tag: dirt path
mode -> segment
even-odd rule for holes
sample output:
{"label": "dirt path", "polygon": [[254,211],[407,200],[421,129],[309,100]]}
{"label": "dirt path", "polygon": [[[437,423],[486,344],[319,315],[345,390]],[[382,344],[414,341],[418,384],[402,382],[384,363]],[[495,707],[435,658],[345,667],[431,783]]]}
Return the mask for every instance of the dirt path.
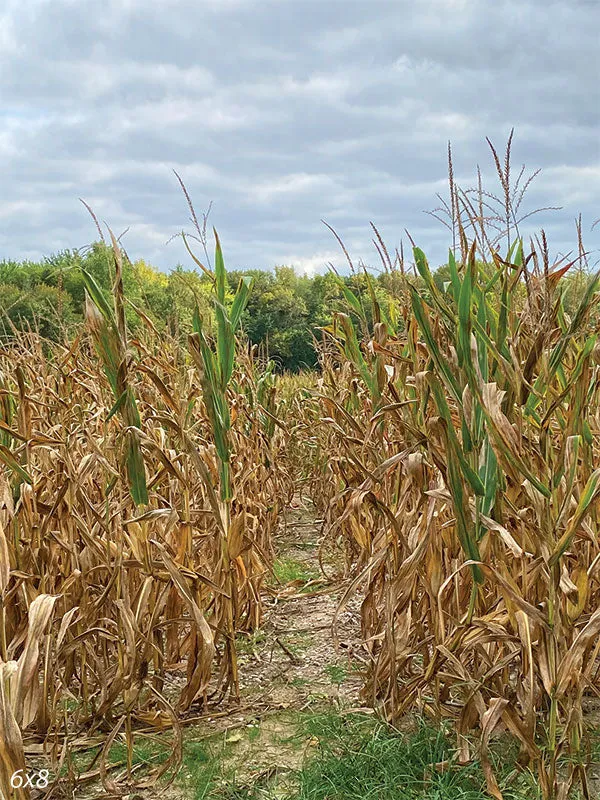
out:
{"label": "dirt path", "polygon": [[[298,723],[301,712],[349,710],[359,705],[358,693],[361,686],[360,620],[357,603],[353,602],[339,615],[337,625],[337,648],[332,635],[332,624],[341,593],[340,585],[327,585],[319,571],[318,558],[321,530],[310,502],[303,502],[288,510],[275,540],[276,552],[275,573],[279,580],[270,582],[263,622],[259,630],[238,640],[241,703],[227,702],[195,724],[186,726],[184,738],[187,747],[195,743],[209,742],[212,755],[218,752],[223,772],[240,787],[268,783],[270,796],[277,797],[287,786],[287,776],[299,767],[313,745],[310,738],[299,733]],[[185,759],[182,773],[167,794],[173,800],[199,796],[197,780]]]}
{"label": "dirt path", "polygon": [[359,643],[360,621],[357,605],[352,603],[339,615],[337,624],[338,644],[337,649],[332,634],[332,624],[340,596],[339,586],[327,586],[320,577],[318,567],[318,552],[320,529],[310,510],[300,507],[288,510],[286,525],[276,539],[278,552],[275,570],[283,579],[299,574],[295,581],[276,589],[277,594],[266,602],[265,619],[260,631],[240,647],[240,675],[242,696],[270,706],[301,708],[313,699],[327,699],[346,705],[356,702],[361,683]]}

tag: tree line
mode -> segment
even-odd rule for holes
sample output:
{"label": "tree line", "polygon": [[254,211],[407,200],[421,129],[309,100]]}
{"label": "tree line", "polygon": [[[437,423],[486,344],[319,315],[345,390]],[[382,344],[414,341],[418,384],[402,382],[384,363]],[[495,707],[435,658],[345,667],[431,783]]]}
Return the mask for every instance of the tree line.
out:
{"label": "tree line", "polygon": [[[250,269],[228,271],[229,292],[232,299],[242,275],[252,275],[255,282],[242,318],[242,327],[250,342],[256,345],[283,370],[297,371],[316,367],[317,359],[314,342],[321,337],[323,328],[331,325],[335,311],[349,311],[344,287],[358,297],[369,297],[372,291],[388,319],[398,317],[404,278],[399,272],[358,272],[345,276],[329,273],[310,276],[297,274],[291,266],[278,266],[274,270]],[[109,294],[112,283],[112,251],[99,241],[83,251],[63,251],[36,261],[0,260],[0,337],[5,342],[20,331],[31,329],[52,340],[69,340],[83,321],[85,313],[85,293],[82,268],[92,275],[100,287]],[[200,271],[177,266],[167,274],[141,260],[132,262],[124,258],[123,277],[129,327],[134,333],[146,316],[160,330],[166,330],[175,335],[186,335],[191,328],[193,312],[197,306],[210,325],[212,310],[210,302],[210,279]],[[580,274],[576,272],[565,279],[565,308],[569,310],[576,305],[582,283]],[[447,266],[441,266],[433,275],[442,290],[447,277]],[[364,305],[367,318],[373,306],[368,300]]]}

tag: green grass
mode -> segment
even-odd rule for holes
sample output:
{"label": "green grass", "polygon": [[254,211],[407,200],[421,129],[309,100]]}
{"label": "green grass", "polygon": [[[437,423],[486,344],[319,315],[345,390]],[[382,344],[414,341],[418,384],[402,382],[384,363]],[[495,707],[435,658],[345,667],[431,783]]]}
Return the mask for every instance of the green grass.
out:
{"label": "green grass", "polygon": [[[292,797],[296,800],[428,800],[490,800],[485,791],[485,779],[478,763],[460,767],[453,763],[454,753],[452,741],[443,730],[422,726],[417,732],[401,734],[367,716],[349,715],[345,717],[329,713],[305,718],[303,727],[305,732],[319,741],[318,752],[298,774],[298,786]],[[509,774],[514,764],[512,752],[509,760],[506,755],[506,748],[499,746],[497,759],[502,754],[504,764],[500,769],[505,800],[539,800],[541,794],[532,777],[514,772],[509,781]],[[450,760],[451,767],[439,772],[432,766]]]}
{"label": "green grass", "polygon": [[247,737],[249,742],[253,742],[257,740],[260,736],[260,724],[257,722],[247,727]]}
{"label": "green grass", "polygon": [[184,746],[182,771],[179,777],[179,782],[183,784],[190,800],[207,800],[212,797],[216,782],[222,768],[220,760],[211,751],[204,742],[187,741]]}
{"label": "green grass", "polygon": [[340,686],[344,683],[347,678],[347,669],[345,666],[338,664],[330,664],[325,667],[324,671],[329,678],[331,683]]}
{"label": "green grass", "polygon": [[276,559],[273,565],[273,572],[275,577],[279,583],[284,584],[290,583],[296,581],[306,582],[317,579],[319,576],[317,571],[312,569],[303,563],[291,558],[284,558],[280,559]]}
{"label": "green grass", "polygon": [[296,676],[289,682],[292,687],[298,688],[302,688],[310,684],[309,680],[300,676]]}
{"label": "green grass", "polygon": [[[476,761],[466,766],[459,766],[455,760],[454,738],[443,729],[421,724],[416,730],[400,733],[369,715],[306,711],[281,714],[291,727],[291,733],[272,737],[281,744],[281,751],[299,750],[307,753],[303,765],[296,771],[283,771],[283,785],[279,774],[261,779],[258,774],[241,774],[234,755],[240,735],[255,747],[248,752],[246,767],[255,772],[252,755],[261,749],[259,720],[234,733],[235,739],[221,733],[202,741],[185,740],[182,769],[176,781],[188,800],[357,800],[489,800],[481,767]],[[513,739],[501,738],[495,742],[492,749],[495,768],[505,800],[541,800],[541,792],[534,776],[516,767],[518,748]],[[170,750],[157,736],[136,741],[132,763],[155,766],[163,762]],[[592,761],[600,763],[600,728],[591,728],[586,735]],[[110,750],[110,760],[114,763],[127,760],[124,743],[116,742]],[[449,768],[438,772],[433,766],[448,761]],[[336,682],[343,676],[341,672],[332,673],[332,682]],[[579,793],[569,799],[580,800]]]}
{"label": "green grass", "polygon": [[[155,737],[145,739],[141,739],[134,744],[132,755],[132,764],[145,764],[151,766],[155,766],[159,764],[164,763],[170,754],[170,749],[168,744],[163,743]],[[109,759],[112,763],[118,763],[122,761],[127,761],[127,748],[124,742],[117,742],[110,748]]]}
{"label": "green grass", "polygon": [[236,638],[236,647],[238,654],[253,654],[257,647],[265,642],[267,638],[266,634],[262,629],[258,629],[249,633],[245,633],[239,634]]}

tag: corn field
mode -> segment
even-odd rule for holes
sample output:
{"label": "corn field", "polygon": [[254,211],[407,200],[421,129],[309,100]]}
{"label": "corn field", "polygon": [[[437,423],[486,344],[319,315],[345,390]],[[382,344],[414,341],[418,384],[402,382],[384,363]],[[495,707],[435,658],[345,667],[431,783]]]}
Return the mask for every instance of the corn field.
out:
{"label": "corn field", "polygon": [[[115,293],[112,307],[88,275],[88,337],[80,337],[67,348],[48,350],[34,335],[3,351],[1,361],[1,460],[0,594],[1,604],[0,786],[5,797],[11,797],[10,775],[23,768],[29,740],[43,741],[58,762],[66,758],[65,735],[72,747],[98,740],[106,752],[122,730],[130,746],[139,729],[171,730],[174,754],[162,769],[167,771],[180,758],[181,734],[178,718],[195,703],[205,705],[239,693],[234,634],[256,628],[262,619],[261,588],[272,558],[271,536],[283,503],[289,502],[290,485],[280,457],[284,439],[276,425],[274,397],[267,375],[257,375],[249,358],[234,367],[235,329],[250,285],[242,284],[229,312],[220,304],[225,268],[217,248],[215,287],[218,329],[210,344],[198,317],[185,354],[178,342],[157,336],[150,326],[144,339],[128,341],[124,321],[119,249],[115,247]],[[107,776],[100,760],[100,773],[109,794],[120,791]]]}
{"label": "corn field", "polygon": [[586,775],[586,700],[600,689],[600,348],[598,314],[600,280],[591,274],[575,313],[565,311],[561,279],[572,264],[550,264],[545,236],[528,246],[511,226],[509,179],[494,151],[500,177],[504,176],[508,224],[500,241],[492,237],[482,209],[451,183],[450,227],[459,245],[449,255],[449,281],[442,287],[435,283],[424,252],[413,246],[414,275],[390,258],[380,236],[377,249],[398,287],[392,312],[381,308],[372,290],[364,299],[343,288],[347,308],[322,333],[321,368],[313,386],[282,395],[279,378],[250,354],[238,327],[252,284],[243,279],[233,300],[226,298],[225,267],[218,236],[213,271],[214,324],[196,315],[187,342],[158,332],[149,318],[136,339],[126,330],[121,248],[114,239],[114,289],[108,299],[87,274],[87,326],[72,342],[53,346],[32,333],[6,344],[0,353],[0,789],[3,798],[31,796],[10,782],[31,755],[44,756],[62,778],[49,791],[71,797],[76,781],[69,762],[77,749],[100,745],[97,776],[109,796],[125,795],[136,781],[131,761],[120,783],[106,769],[109,750],[118,737],[131,752],[136,738],[159,732],[171,746],[171,755],[145,782],[174,775],[181,759],[182,722],[191,711],[237,701],[239,687],[235,635],[260,627],[264,609],[264,583],[271,570],[277,526],[300,482],[325,518],[322,546],[343,553],[341,611],[352,596],[360,597],[362,635],[368,664],[361,698],[394,723],[411,712],[452,723],[461,763],[480,757],[491,797],[502,799],[489,755],[490,741],[502,729],[519,741],[520,763],[536,770],[544,798],[566,800],[577,786],[589,797]]}

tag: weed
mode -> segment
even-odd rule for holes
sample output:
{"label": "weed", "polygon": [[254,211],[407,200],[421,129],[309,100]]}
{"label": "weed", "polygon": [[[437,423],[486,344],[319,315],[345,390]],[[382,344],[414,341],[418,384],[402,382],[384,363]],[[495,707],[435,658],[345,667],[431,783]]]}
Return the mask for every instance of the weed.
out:
{"label": "weed", "polygon": [[280,584],[286,584],[298,581],[306,583],[319,577],[317,572],[304,563],[291,558],[280,558],[275,560],[273,567],[273,572],[276,579]]}
{"label": "weed", "polygon": [[338,687],[346,681],[347,677],[347,669],[345,666],[337,664],[330,664],[325,667],[324,671],[330,679],[331,683],[337,685]]}
{"label": "weed", "polygon": [[[446,730],[420,726],[416,733],[401,734],[367,716],[352,715],[342,716],[329,713],[321,715],[308,715],[303,722],[303,731],[318,741],[317,755],[306,764],[297,776],[297,789],[293,795],[295,800],[327,800],[332,797],[347,800],[363,800],[370,797],[379,800],[488,800],[483,772],[477,761],[462,767],[456,763],[456,756]],[[511,785],[503,784],[505,800],[534,800],[541,796],[532,779],[521,776]],[[503,774],[508,774],[514,763],[503,765]]]}

